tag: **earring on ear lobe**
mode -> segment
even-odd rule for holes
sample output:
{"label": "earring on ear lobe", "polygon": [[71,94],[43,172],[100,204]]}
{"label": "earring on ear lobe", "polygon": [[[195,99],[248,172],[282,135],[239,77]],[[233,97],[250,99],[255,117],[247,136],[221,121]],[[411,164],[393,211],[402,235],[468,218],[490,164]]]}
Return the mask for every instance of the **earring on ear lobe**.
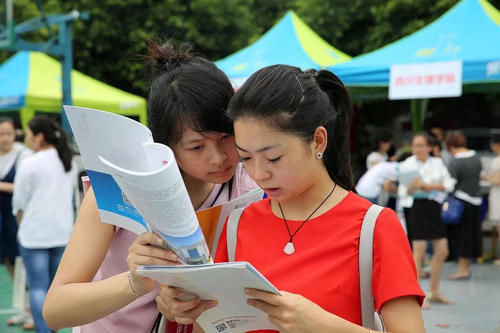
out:
{"label": "earring on ear lobe", "polygon": [[322,159],[323,157],[323,153],[321,152],[316,152],[315,157],[318,159]]}

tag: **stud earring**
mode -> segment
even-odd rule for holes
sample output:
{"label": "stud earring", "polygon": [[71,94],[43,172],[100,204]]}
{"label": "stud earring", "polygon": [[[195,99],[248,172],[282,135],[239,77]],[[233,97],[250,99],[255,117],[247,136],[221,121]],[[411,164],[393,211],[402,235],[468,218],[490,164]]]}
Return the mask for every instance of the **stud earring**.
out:
{"label": "stud earring", "polygon": [[316,158],[318,159],[322,159],[323,157],[323,153],[321,152],[317,152],[315,155]]}

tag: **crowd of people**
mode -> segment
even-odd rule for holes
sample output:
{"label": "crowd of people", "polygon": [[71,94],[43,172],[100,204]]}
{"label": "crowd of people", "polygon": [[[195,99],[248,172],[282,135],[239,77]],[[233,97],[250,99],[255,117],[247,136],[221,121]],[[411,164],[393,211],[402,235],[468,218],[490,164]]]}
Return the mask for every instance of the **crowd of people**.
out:
{"label": "crowd of people", "polygon": [[[481,210],[485,205],[484,201],[489,204],[489,219],[496,228],[500,228],[499,210],[500,202],[497,197],[499,190],[499,147],[500,135],[491,135],[491,149],[496,155],[488,169],[484,170],[478,154],[467,147],[467,138],[461,131],[451,131],[446,134],[441,127],[432,127],[429,132],[416,133],[411,140],[411,151],[393,156],[392,160],[386,155],[377,163],[370,162],[372,154],[368,155],[366,162],[369,167],[359,180],[356,187],[359,194],[372,202],[390,206],[401,213],[402,218],[413,253],[419,277],[430,277],[430,290],[425,300],[449,304],[454,302],[442,294],[438,288],[444,260],[457,261],[457,270],[446,278],[449,280],[468,280],[471,275],[471,261],[483,257],[482,244],[482,217]],[[459,200],[462,209],[460,219],[454,223],[447,223],[442,214],[444,201],[451,196]],[[488,198],[482,194],[480,183],[482,179],[487,180],[491,186]],[[422,270],[422,264],[431,252],[430,272]],[[387,204],[384,200],[388,192],[398,201],[396,205]],[[426,301],[423,308],[431,308]],[[495,260],[494,264],[500,264],[500,260]]]}
{"label": "crowd of people", "polygon": [[[492,138],[492,148],[498,155],[490,172],[484,173],[476,153],[468,149],[465,136],[457,131],[442,137],[444,145],[424,132],[411,139],[411,150],[390,157],[391,137],[386,131],[377,136],[375,149],[366,159],[367,171],[355,186],[350,163],[349,132],[352,107],[348,91],[338,77],[330,71],[302,70],[294,66],[276,65],[257,70],[235,93],[225,74],[211,62],[193,53],[189,45],[174,46],[150,41],[146,58],[153,67],[148,100],[148,121],[154,140],[172,148],[193,206],[197,210],[219,205],[260,186],[268,197],[244,210],[238,227],[235,260],[248,261],[282,292],[278,295],[250,289],[245,291],[249,298],[248,304],[266,313],[279,332],[362,331],[376,332],[374,327],[363,327],[359,283],[358,251],[361,226],[365,215],[373,204],[387,205],[378,216],[373,238],[373,271],[372,282],[375,311],[381,315],[386,330],[393,332],[425,332],[420,307],[429,307],[429,302],[453,303],[439,289],[441,270],[450,252],[458,258],[457,270],[449,279],[467,279],[471,273],[471,259],[481,257],[480,204],[479,181],[481,176],[492,183],[490,201],[498,201],[500,194],[500,138]],[[15,257],[20,253],[26,267],[30,306],[36,332],[45,333],[72,326],[74,332],[203,332],[195,320],[205,311],[218,305],[215,300],[186,299],[184,291],[158,283],[135,272],[140,265],[179,265],[177,254],[165,247],[162,238],[150,232],[140,235],[101,221],[92,187],[85,194],[74,223],[73,191],[77,177],[63,130],[47,116],[37,116],[29,122],[25,140],[32,153],[20,160],[27,148],[14,142],[14,125],[8,120],[0,119],[0,205],[2,217],[2,260],[11,273]],[[451,193],[465,205],[460,223],[447,228],[441,217],[441,203]],[[419,279],[429,243],[432,247],[430,292],[426,295],[419,286]],[[214,262],[226,262],[230,259],[224,230],[220,237]],[[500,225],[500,205],[491,205],[490,217]],[[20,314],[10,325],[28,321],[26,314]],[[404,212],[404,224],[395,212]]]}

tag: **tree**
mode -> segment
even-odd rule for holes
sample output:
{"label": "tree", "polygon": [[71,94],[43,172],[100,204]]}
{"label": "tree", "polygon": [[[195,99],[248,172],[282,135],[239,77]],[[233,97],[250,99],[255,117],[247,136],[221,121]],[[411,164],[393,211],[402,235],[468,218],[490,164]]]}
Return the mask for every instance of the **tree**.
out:
{"label": "tree", "polygon": [[[256,40],[283,16],[287,10],[292,9],[314,30],[328,42],[343,51],[354,56],[376,49],[424,27],[456,4],[458,0],[373,0],[369,2],[361,0],[162,0],[69,0],[65,1],[45,0],[42,7],[47,14],[67,13],[74,9],[90,12],[90,19],[86,21],[79,20],[74,22],[74,54],[75,68],[106,83],[137,94],[145,95],[147,88],[147,72],[140,55],[145,53],[145,39],[149,37],[171,37],[175,40],[192,42],[198,52],[213,60],[220,59],[248,45]],[[16,0],[14,10],[16,23],[20,23],[40,15],[34,0]],[[26,37],[31,40],[46,40],[50,33],[46,28]],[[5,3],[0,1],[0,17],[5,17]],[[0,52],[0,62],[12,53]],[[490,0],[493,5],[500,9],[500,0]]]}

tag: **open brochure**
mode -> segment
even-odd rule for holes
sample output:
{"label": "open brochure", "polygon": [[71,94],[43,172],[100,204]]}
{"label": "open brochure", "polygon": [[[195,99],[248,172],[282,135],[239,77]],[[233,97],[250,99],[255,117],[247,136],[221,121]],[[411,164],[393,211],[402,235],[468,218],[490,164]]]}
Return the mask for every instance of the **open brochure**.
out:
{"label": "open brochure", "polygon": [[[70,124],[76,140],[94,192],[102,222],[113,224],[139,234],[149,230],[162,237],[168,246],[179,255],[181,262],[189,264],[201,264],[211,262],[209,248],[205,239],[171,149],[165,145],[153,142],[151,131],[146,126],[127,117],[112,113],[80,107],[64,106]],[[262,193],[258,199],[254,196],[249,196],[254,202],[262,197]],[[211,245],[217,234],[213,233]],[[220,227],[211,227],[218,231]],[[245,201],[247,205],[252,201]]]}
{"label": "open brochure", "polygon": [[278,290],[260,273],[249,262],[233,262],[216,264],[198,265],[162,266],[142,266],[137,269],[138,274],[152,278],[167,285],[178,287],[193,295],[197,295],[203,300],[218,300],[217,306],[206,311],[198,318],[197,323],[204,329],[205,333],[241,333],[254,330],[277,329],[268,319],[267,314],[250,306],[246,303],[247,297],[244,293],[244,288],[253,288],[279,294]]}

